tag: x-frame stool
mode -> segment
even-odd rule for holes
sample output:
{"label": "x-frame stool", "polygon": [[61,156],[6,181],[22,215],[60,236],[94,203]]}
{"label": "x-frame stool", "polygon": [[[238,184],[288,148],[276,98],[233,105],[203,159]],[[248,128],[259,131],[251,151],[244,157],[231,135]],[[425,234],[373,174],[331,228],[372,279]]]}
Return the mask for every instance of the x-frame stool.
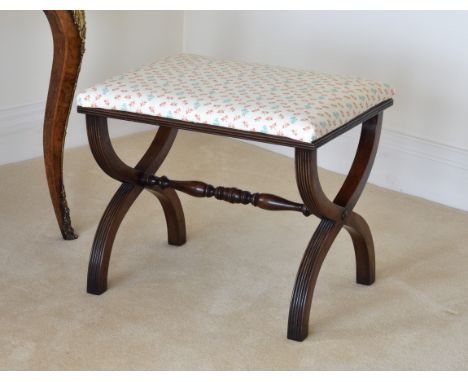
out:
{"label": "x-frame stool", "polygon": [[[390,99],[370,109],[339,128],[311,143],[300,142],[288,138],[172,119],[114,110],[78,107],[78,112],[86,114],[87,131],[91,150],[98,164],[108,175],[122,183],[107,207],[99,224],[92,247],[88,271],[87,292],[99,295],[106,291],[109,262],[113,244],[118,228],[130,207],[144,189],[155,195],[163,207],[167,225],[169,245],[183,245],[186,241],[186,230],[183,210],[176,190],[197,197],[212,197],[232,203],[250,204],[266,210],[291,210],[301,212],[306,216],[314,215],[321,220],[306,249],[296,277],[290,305],[287,338],[301,342],[308,336],[309,316],[313,293],[321,266],[334,240],[343,227],[350,233],[354,246],[356,262],[356,280],[358,284],[371,285],[375,279],[375,257],[373,239],[368,225],[362,216],[353,211],[367,181],[376,155],[382,125],[383,111],[394,103]],[[292,202],[271,194],[253,193],[229,187],[217,187],[198,181],[178,181],[155,175],[168,154],[179,129],[183,129],[295,147],[295,171],[297,184],[303,203]],[[355,157],[347,177],[333,201],[325,195],[319,181],[317,163],[317,149],[334,138],[362,123],[361,134]],[[159,126],[153,142],[135,167],[128,166],[118,157],[112,146],[108,131],[107,118],[113,118],[151,124]]]}

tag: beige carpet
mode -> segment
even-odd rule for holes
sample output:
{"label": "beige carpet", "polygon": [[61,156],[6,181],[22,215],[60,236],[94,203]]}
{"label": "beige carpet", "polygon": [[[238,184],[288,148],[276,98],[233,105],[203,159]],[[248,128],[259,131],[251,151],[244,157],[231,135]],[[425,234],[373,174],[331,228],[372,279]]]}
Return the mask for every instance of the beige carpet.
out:
{"label": "beige carpet", "polygon": [[[97,222],[118,185],[96,166],[88,147],[68,151],[66,157],[66,183],[74,226],[81,237],[68,243],[60,239],[48,196],[41,158],[0,167],[0,369],[445,369],[468,369],[468,214],[370,185],[355,209],[366,217],[373,231],[377,256],[377,282],[369,287],[355,284],[353,248],[346,232],[340,234],[322,268],[312,307],[309,337],[302,343],[287,341],[286,334],[289,301],[297,269],[305,247],[318,221],[292,212],[268,212],[259,209],[181,195],[187,220],[188,242],[184,247],[168,247],[162,211],[156,199],[148,193],[143,194],[126,217],[115,242],[109,273],[109,290],[101,296],[88,295],[85,290],[88,257]],[[177,179],[200,179],[219,185],[233,185],[252,191],[272,192],[299,201],[294,180],[292,160],[241,142],[182,131],[161,172]],[[145,133],[116,140],[117,152],[135,162],[150,142],[152,134]],[[325,190],[336,190],[344,177],[324,171],[322,175]]]}

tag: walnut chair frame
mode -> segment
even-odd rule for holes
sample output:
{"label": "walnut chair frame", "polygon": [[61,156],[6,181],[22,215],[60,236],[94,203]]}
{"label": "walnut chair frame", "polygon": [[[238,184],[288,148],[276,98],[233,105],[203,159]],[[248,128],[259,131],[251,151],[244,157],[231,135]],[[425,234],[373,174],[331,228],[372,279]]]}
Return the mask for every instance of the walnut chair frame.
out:
{"label": "walnut chair frame", "polygon": [[50,26],[53,38],[54,54],[44,118],[43,133],[43,147],[45,168],[49,191],[57,221],[63,238],[67,240],[73,240],[77,237],[71,223],[70,212],[63,182],[63,153],[69,114],[71,109],[76,86],[85,49],[86,27],[85,12],[78,10],[44,10]]}
{"label": "walnut chair frame", "polygon": [[[88,271],[87,292],[101,295],[107,288],[108,267],[113,243],[118,229],[129,208],[144,189],[154,194],[162,205],[166,220],[169,245],[183,245],[186,241],[186,230],[183,210],[176,190],[197,197],[211,197],[232,203],[249,204],[268,210],[288,210],[301,212],[305,216],[314,215],[321,220],[306,249],[297,274],[290,305],[287,338],[301,342],[308,336],[309,316],[313,293],[321,266],[335,238],[343,227],[349,232],[354,245],[356,264],[356,280],[358,284],[371,285],[375,279],[375,257],[373,239],[368,225],[362,216],[353,211],[368,179],[377,150],[382,124],[383,110],[391,106],[394,101],[388,100],[376,106],[339,128],[312,143],[299,142],[286,138],[170,119],[119,111],[79,107],[77,111],[86,114],[87,131],[91,150],[98,164],[108,175],[122,183],[107,207],[99,224],[92,247]],[[154,175],[168,154],[179,129],[183,129],[295,147],[295,170],[297,184],[303,203],[296,203],[271,194],[253,193],[229,187],[217,187],[198,181],[178,181]],[[355,157],[348,175],[333,201],[325,195],[319,181],[317,163],[317,148],[359,124],[362,124],[361,134]],[[157,125],[159,128],[152,143],[134,169],[122,162],[112,147],[107,125],[107,118],[114,118]]]}

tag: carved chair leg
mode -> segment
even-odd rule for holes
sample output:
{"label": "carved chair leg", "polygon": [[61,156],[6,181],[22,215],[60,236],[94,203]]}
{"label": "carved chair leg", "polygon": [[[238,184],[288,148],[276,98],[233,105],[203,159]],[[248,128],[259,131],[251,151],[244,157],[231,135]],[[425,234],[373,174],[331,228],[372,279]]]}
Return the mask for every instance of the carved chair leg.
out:
{"label": "carved chair leg", "polygon": [[297,182],[300,194],[308,210],[318,217],[322,219],[306,250],[299,269],[293,291],[289,314],[288,327],[288,338],[297,341],[302,341],[307,337],[309,316],[313,294],[319,272],[327,253],[343,225],[351,235],[355,249],[357,282],[363,284],[372,284],[375,279],[375,259],[373,242],[369,227],[361,216],[352,211],[362,192],[371,170],[376,154],[382,122],[382,112],[363,123],[360,140],[352,166],[348,175],[333,202],[326,197],[321,187],[318,176],[317,159],[317,154],[315,150],[296,149],[295,160]]}
{"label": "carved chair leg", "polygon": [[[160,127],[152,143],[142,158],[134,168],[127,165],[118,157],[113,148],[110,140],[106,118],[86,115],[88,137],[91,150],[98,164],[107,174],[123,183],[118,190],[109,204],[102,218],[96,233],[92,249],[88,271],[88,293],[101,294],[106,290],[108,268],[113,242],[120,224],[128,210],[144,188],[140,185],[142,177],[156,172],[163,162],[173,143],[177,133],[176,129]],[[175,245],[181,245],[185,243],[186,237],[185,219],[180,201],[174,190],[162,190],[154,186],[150,190],[160,201],[165,214],[168,230],[168,243]]]}
{"label": "carved chair leg", "polygon": [[74,92],[78,77],[85,43],[85,28],[84,13],[80,11],[62,11],[44,11],[49,23],[52,32],[54,45],[54,55],[45,113],[43,133],[43,145],[45,166],[50,195],[60,230],[65,240],[72,240],[78,237],[74,232],[71,222],[63,181],[63,150],[69,113],[72,104]]}

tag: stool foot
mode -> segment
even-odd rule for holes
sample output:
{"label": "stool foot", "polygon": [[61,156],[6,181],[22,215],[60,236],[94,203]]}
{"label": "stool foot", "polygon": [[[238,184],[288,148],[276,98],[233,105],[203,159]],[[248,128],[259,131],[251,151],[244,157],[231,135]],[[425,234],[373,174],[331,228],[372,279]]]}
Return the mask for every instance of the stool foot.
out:
{"label": "stool foot", "polygon": [[356,282],[365,285],[370,285],[374,283],[375,279],[375,254],[373,241],[371,232],[367,223],[359,214],[353,212],[344,227],[349,233],[352,239],[354,247],[356,259]]}
{"label": "stool foot", "polygon": [[156,196],[162,205],[166,220],[168,236],[168,244],[176,246],[180,246],[186,243],[186,231],[185,218],[180,200],[176,192],[172,189],[161,189],[157,187],[148,188],[146,189]]}
{"label": "stool foot", "polygon": [[293,290],[289,313],[287,338],[296,341],[302,341],[308,336],[308,330],[309,316],[313,293],[321,266],[326,256],[342,225],[327,219],[323,219],[320,223],[309,243],[302,260],[296,278],[295,286]]}
{"label": "stool foot", "polygon": [[105,292],[107,288],[107,279],[110,257],[114,240],[119,227],[127,212],[143,189],[142,187],[124,183],[119,188],[107,207],[102,217],[95,235],[92,247],[88,269],[87,284],[87,292],[93,294],[99,295]]}
{"label": "stool foot", "polygon": [[107,288],[105,285],[104,287],[102,286],[91,284],[88,280],[87,291],[88,294],[99,295],[103,294],[107,289]]}

